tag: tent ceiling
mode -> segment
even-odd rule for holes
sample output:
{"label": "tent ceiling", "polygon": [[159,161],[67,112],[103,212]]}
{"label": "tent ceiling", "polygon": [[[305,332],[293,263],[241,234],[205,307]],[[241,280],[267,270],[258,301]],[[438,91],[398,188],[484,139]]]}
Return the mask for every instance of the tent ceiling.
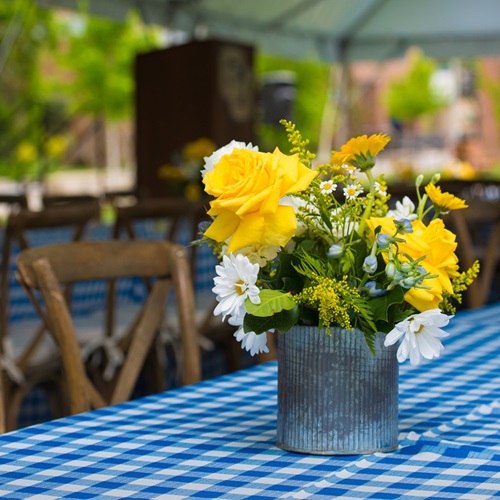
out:
{"label": "tent ceiling", "polygon": [[[383,59],[402,56],[410,45],[420,45],[427,55],[438,58],[465,57],[500,54],[500,0],[88,0],[92,13],[122,20],[129,9],[137,9],[146,22],[161,24],[177,30],[184,30],[192,36],[201,31],[210,37],[255,45],[264,51],[295,57],[315,56],[328,61],[367,59]],[[79,0],[37,0],[40,5],[77,8]]]}

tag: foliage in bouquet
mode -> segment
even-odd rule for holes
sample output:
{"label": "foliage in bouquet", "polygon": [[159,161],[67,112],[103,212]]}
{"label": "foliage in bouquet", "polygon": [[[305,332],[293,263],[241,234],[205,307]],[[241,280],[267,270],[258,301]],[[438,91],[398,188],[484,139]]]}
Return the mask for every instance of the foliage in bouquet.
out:
{"label": "foliage in bouquet", "polygon": [[203,179],[206,192],[214,197],[208,213],[213,219],[200,240],[210,244],[222,261],[216,268],[214,292],[219,303],[214,311],[239,329],[234,334],[252,354],[267,350],[267,333],[277,331],[284,335],[294,324],[315,325],[329,333],[332,326],[339,326],[347,330],[358,328],[363,331],[368,345],[373,353],[375,332],[385,332],[387,346],[403,339],[398,350],[398,359],[418,364],[422,358],[438,357],[443,348],[439,338],[448,335],[440,328],[448,324],[456,302],[478,272],[478,262],[465,272],[459,272],[455,235],[445,227],[441,216],[450,210],[467,208],[464,201],[439,189],[437,176],[422,190],[422,177],[417,178],[415,203],[406,197],[390,210],[388,188],[382,176],[375,178],[372,171],[376,156],[391,139],[383,134],[352,138],[338,151],[333,151],[329,163],[312,168],[313,155],[307,148],[308,143],[290,122],[284,122],[291,145],[291,155],[286,155],[277,149],[271,153],[258,152],[256,147],[235,141],[206,158]]}
{"label": "foliage in bouquet", "polygon": [[204,163],[204,158],[210,156],[216,148],[215,144],[212,140],[202,137],[193,141],[186,143],[180,152],[176,153],[172,159],[172,162],[161,166],[158,170],[158,178],[167,180],[175,192],[181,191],[185,197],[193,201],[198,201],[201,197],[203,192],[201,170]]}

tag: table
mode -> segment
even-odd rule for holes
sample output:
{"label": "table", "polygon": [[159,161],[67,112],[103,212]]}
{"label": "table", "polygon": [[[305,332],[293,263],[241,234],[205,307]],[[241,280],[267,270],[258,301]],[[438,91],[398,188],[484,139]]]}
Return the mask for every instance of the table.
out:
{"label": "table", "polygon": [[31,427],[0,436],[0,497],[12,499],[96,498],[103,499],[129,498],[138,499],[224,498],[228,499],[289,498],[310,499],[355,498],[437,498],[481,500],[500,496],[500,303],[482,309],[460,312],[451,323],[443,357],[415,368],[403,363],[400,370],[400,448],[393,453],[342,457],[311,456],[282,451],[275,446],[277,362],[261,365],[202,383],[100,410]]}

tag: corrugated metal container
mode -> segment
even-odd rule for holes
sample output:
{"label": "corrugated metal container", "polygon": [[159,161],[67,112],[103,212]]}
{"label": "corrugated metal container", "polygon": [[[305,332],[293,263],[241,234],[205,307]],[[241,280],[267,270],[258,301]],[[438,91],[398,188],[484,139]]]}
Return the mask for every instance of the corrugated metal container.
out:
{"label": "corrugated metal container", "polygon": [[294,326],[289,332],[279,335],[278,374],[278,413],[277,446],[286,450],[319,455],[365,454],[395,450],[398,445],[398,365],[396,356],[397,344],[389,347],[383,345],[385,334],[379,333],[376,338],[376,358],[370,352],[362,332],[358,330],[351,331],[332,327],[330,336],[318,327]]}

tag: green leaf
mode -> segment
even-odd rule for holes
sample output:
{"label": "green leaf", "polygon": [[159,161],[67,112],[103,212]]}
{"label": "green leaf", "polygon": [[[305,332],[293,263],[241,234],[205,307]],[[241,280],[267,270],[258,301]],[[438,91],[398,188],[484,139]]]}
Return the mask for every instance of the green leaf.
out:
{"label": "green leaf", "polygon": [[299,311],[298,305],[293,308],[294,309],[285,310],[268,317],[257,316],[247,313],[244,318],[243,328],[246,333],[252,331],[258,334],[265,332],[271,329],[277,330],[281,333],[284,333],[290,329],[298,321]]}
{"label": "green leaf", "polygon": [[321,211],[320,215],[323,222],[326,226],[327,228],[331,230],[332,228],[332,223],[330,219],[330,215],[329,213],[322,210]]}
{"label": "green leaf", "polygon": [[368,303],[373,313],[373,317],[375,321],[389,321],[389,311],[390,307],[396,304],[401,304],[404,300],[404,291],[401,287],[397,287],[387,294],[383,296],[371,299]]}
{"label": "green leaf", "polygon": [[260,304],[254,304],[247,298],[245,302],[245,307],[248,313],[254,316],[263,317],[268,317],[285,310],[290,310],[297,305],[289,293],[287,293],[277,290],[264,289],[260,293]]}
{"label": "green leaf", "polygon": [[366,330],[368,331],[364,331],[364,334],[366,342],[373,356],[376,357],[375,346],[375,332],[370,330]]}

